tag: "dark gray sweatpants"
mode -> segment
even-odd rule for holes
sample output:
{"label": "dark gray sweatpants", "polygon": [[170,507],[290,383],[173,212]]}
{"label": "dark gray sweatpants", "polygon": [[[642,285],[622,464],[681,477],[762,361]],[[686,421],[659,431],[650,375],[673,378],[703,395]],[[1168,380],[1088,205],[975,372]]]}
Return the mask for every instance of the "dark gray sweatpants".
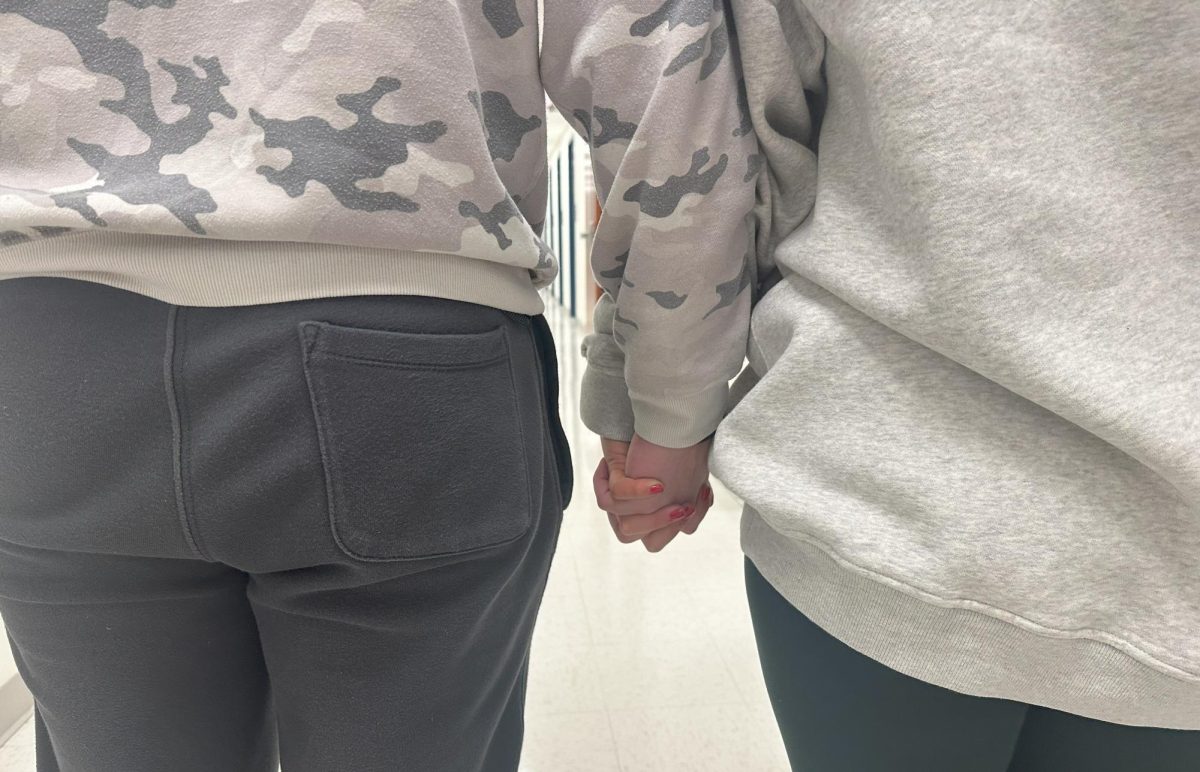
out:
{"label": "dark gray sweatpants", "polygon": [[572,480],[569,453],[557,413],[557,368],[546,320],[468,303],[415,296],[338,298],[239,308],[179,307],[97,284],[40,278],[0,281],[0,609],[21,673],[35,696],[40,724],[39,770],[70,772],[266,772],[281,755],[284,772],[421,772],[517,769],[530,638]]}

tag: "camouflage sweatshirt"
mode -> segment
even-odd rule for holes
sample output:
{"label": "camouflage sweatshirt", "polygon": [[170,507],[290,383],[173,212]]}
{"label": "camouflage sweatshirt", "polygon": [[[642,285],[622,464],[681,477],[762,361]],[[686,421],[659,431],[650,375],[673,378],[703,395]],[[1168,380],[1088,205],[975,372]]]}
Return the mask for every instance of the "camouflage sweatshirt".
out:
{"label": "camouflage sweatshirt", "polygon": [[102,282],[179,304],[229,306],[353,294],[424,294],[481,303],[528,315],[544,310],[538,291],[553,282],[559,264],[541,237],[547,190],[545,90],[593,147],[594,171],[605,212],[595,237],[594,271],[606,291],[587,345],[586,416],[598,432],[627,439],[634,429],[660,444],[688,445],[711,433],[725,410],[727,384],[743,361],[753,269],[746,216],[754,205],[757,145],[738,101],[738,81],[722,2],[710,0],[552,0],[540,20],[536,0],[299,0],[266,4],[232,0],[0,0],[0,278],[48,274]]}

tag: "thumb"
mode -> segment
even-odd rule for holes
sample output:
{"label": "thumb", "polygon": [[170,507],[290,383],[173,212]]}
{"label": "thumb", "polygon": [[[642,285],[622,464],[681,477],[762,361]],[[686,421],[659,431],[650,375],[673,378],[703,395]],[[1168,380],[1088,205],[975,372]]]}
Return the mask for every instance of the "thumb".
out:
{"label": "thumb", "polygon": [[625,459],[621,458],[617,464],[610,463],[610,477],[609,481],[610,491],[614,499],[626,500],[649,498],[663,493],[664,487],[660,481],[654,478],[633,478],[626,476],[624,469]]}
{"label": "thumb", "polygon": [[663,486],[660,480],[652,478],[629,478],[625,473],[629,448],[629,443],[602,437],[602,446],[609,471],[609,489],[613,498],[617,500],[627,500],[653,497],[663,492]]}

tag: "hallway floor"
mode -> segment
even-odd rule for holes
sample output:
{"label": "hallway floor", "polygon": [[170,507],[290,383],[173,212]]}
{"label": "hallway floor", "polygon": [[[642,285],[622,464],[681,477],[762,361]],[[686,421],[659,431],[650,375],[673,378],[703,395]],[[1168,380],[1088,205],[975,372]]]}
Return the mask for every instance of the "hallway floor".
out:
{"label": "hallway floor", "polygon": [[648,554],[639,544],[623,545],[615,539],[591,492],[591,478],[601,458],[599,441],[578,419],[579,384],[584,362],[578,351],[583,331],[549,299],[547,316],[557,339],[562,383],[561,409],[574,457],[576,483],[534,641],[523,769],[532,772],[780,772],[789,769],[761,677],[744,590],[738,532],[741,502],[714,478],[715,505],[695,535],[681,535],[660,554]]}
{"label": "hallway floor", "polygon": [[[785,772],[788,767],[762,682],[744,593],[738,535],[739,500],[714,479],[715,505],[696,535],[679,537],[662,554],[650,555],[639,544],[622,545],[612,536],[606,517],[595,507],[590,480],[600,458],[599,441],[578,420],[578,394],[583,362],[578,350],[583,331],[549,298],[547,316],[557,337],[562,381],[561,408],[574,457],[576,484],[534,639],[526,715],[527,729],[522,770],[529,772]],[[0,772],[33,772],[32,729],[27,723],[0,751]]]}

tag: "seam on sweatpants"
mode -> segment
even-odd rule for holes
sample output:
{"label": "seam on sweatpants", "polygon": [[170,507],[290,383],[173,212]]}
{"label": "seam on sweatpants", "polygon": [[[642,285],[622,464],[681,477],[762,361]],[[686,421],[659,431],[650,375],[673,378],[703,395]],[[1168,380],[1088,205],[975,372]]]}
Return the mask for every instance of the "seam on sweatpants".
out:
{"label": "seam on sweatpants", "polygon": [[211,560],[200,546],[193,531],[187,509],[184,482],[185,466],[183,435],[184,421],[182,400],[177,391],[174,361],[177,347],[178,305],[169,305],[166,340],[164,359],[165,388],[171,420],[173,437],[172,448],[175,496],[179,521],[186,542],[194,554],[205,560]]}
{"label": "seam on sweatpants", "polygon": [[520,392],[517,385],[518,381],[514,372],[515,364],[513,357],[514,348],[508,328],[504,326],[504,339],[506,348],[509,354],[506,368],[516,411],[518,430],[524,462],[526,483],[527,503],[530,520],[530,528],[526,529],[522,536],[526,535],[535,527],[532,510],[535,499],[533,488],[534,483],[529,467],[529,445],[526,435],[525,418],[521,410]]}

